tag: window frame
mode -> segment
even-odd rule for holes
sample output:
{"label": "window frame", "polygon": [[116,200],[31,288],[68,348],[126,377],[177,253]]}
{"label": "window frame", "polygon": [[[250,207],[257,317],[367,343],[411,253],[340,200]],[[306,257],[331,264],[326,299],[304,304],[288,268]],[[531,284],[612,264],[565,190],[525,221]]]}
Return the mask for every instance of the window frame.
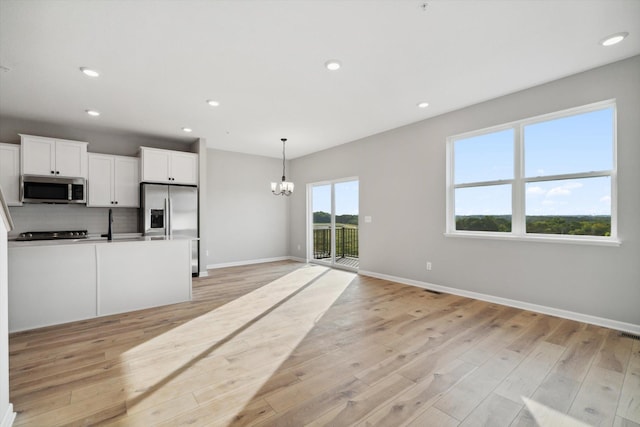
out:
{"label": "window frame", "polygon": [[[619,246],[620,242],[618,235],[617,216],[617,113],[615,98],[598,102],[515,121],[486,128],[449,136],[446,142],[446,227],[445,236],[452,237],[538,241]],[[605,109],[612,108],[613,119],[612,140],[612,170],[605,170],[529,177],[525,177],[524,128],[530,125]],[[526,233],[526,185],[530,183],[589,178],[610,176],[611,184],[611,232],[609,236],[571,235],[532,233]],[[513,149],[514,160],[513,164],[514,170],[513,178],[488,181],[480,181],[455,184],[455,155],[454,145],[456,141],[502,131],[512,129],[514,134]],[[506,185],[510,183],[512,192],[511,203],[511,232],[456,230],[455,211],[455,190],[459,188],[474,188],[486,186]]]}

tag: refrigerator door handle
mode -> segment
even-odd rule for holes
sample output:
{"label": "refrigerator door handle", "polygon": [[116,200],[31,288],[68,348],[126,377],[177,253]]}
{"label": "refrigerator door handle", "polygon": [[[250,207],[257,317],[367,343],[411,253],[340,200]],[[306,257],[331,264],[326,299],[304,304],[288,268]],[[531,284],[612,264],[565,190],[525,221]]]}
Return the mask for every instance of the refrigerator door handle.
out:
{"label": "refrigerator door handle", "polygon": [[164,232],[165,236],[169,235],[170,218],[169,203],[169,199],[165,197],[164,202],[164,213],[165,211],[164,220]]}
{"label": "refrigerator door handle", "polygon": [[168,220],[167,235],[170,236],[173,234],[172,225],[173,220],[172,216],[173,216],[172,202],[171,197],[167,198],[168,206]]}

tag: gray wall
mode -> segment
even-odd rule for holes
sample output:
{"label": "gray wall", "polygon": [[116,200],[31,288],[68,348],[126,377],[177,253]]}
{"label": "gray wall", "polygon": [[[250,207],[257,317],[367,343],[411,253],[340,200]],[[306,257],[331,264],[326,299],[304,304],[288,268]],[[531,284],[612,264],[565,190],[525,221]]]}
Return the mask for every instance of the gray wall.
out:
{"label": "gray wall", "polygon": [[281,196],[274,196],[270,190],[270,181],[280,180],[282,168],[281,160],[272,158],[208,149],[207,154],[207,210],[201,212],[207,225],[207,247],[200,247],[204,252],[208,249],[207,265],[224,264],[288,256],[288,198]]}
{"label": "gray wall", "polygon": [[54,123],[4,116],[0,116],[0,142],[11,143],[20,143],[19,134],[25,134],[89,142],[88,151],[98,153],[131,156],[137,156],[138,147],[142,146],[192,152],[192,144],[196,139],[180,141],[146,135],[140,135],[124,131],[100,128],[96,125],[84,127],[75,127],[65,126]]}
{"label": "gray wall", "polygon": [[[290,255],[305,258],[305,225],[306,205],[305,184],[323,180],[355,176],[360,177],[360,214],[372,216],[373,222],[366,225],[361,219],[360,254],[360,269],[367,271],[435,284],[640,325],[640,192],[637,187],[640,181],[640,61],[639,56],[373,136],[321,152],[293,160],[290,174],[299,189],[291,198]],[[616,97],[618,110],[618,224],[621,247],[612,247],[445,237],[445,149],[448,136]],[[426,261],[432,261],[433,271],[426,272]]]}

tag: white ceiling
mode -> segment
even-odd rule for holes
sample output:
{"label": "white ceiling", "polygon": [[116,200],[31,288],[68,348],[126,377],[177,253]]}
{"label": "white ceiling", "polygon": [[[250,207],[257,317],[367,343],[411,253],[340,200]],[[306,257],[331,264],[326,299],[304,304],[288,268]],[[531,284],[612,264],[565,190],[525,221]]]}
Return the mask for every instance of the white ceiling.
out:
{"label": "white ceiling", "polygon": [[[11,70],[0,72],[0,115],[51,122],[72,126],[110,128],[189,142],[200,136],[212,148],[277,157],[281,155],[280,137],[288,137],[287,157],[294,158],[638,54],[640,54],[640,0],[603,0],[463,1],[445,0],[425,1],[401,0],[234,1],[0,0],[0,65]],[[621,44],[606,48],[598,43],[605,35],[626,30],[631,35]],[[100,78],[90,79],[78,71],[82,65],[101,71]],[[327,59],[339,59],[344,67],[333,73],[323,67]],[[86,109],[95,109],[103,113],[96,119],[84,114]],[[222,103],[215,109],[204,103],[209,98]],[[425,110],[415,107],[420,100],[431,103]],[[190,135],[181,130],[184,125],[194,129]]]}

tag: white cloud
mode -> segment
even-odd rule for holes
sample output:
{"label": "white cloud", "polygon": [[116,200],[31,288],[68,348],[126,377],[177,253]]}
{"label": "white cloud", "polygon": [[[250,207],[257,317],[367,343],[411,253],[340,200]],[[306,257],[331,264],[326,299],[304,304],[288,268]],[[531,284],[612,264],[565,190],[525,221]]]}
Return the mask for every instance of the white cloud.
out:
{"label": "white cloud", "polygon": [[546,194],[546,191],[542,188],[538,186],[530,186],[532,187],[528,187],[526,191],[527,194],[536,195],[542,195]]}
{"label": "white cloud", "polygon": [[599,199],[600,202],[609,203],[611,202],[611,197],[609,195],[605,195]]}
{"label": "white cloud", "polygon": [[538,176],[540,176],[544,175],[544,171],[545,173],[544,169],[537,169],[536,173],[537,173]]}
{"label": "white cloud", "polygon": [[571,195],[571,190],[581,188],[584,184],[577,182],[569,182],[559,186],[553,188],[547,192],[547,197],[563,196],[567,196]]}
{"label": "white cloud", "polygon": [[551,206],[556,204],[556,202],[552,200],[545,200],[541,202],[542,205],[547,206]]}
{"label": "white cloud", "polygon": [[570,190],[564,187],[553,187],[547,194],[548,197],[562,196],[566,196],[571,194]]}

